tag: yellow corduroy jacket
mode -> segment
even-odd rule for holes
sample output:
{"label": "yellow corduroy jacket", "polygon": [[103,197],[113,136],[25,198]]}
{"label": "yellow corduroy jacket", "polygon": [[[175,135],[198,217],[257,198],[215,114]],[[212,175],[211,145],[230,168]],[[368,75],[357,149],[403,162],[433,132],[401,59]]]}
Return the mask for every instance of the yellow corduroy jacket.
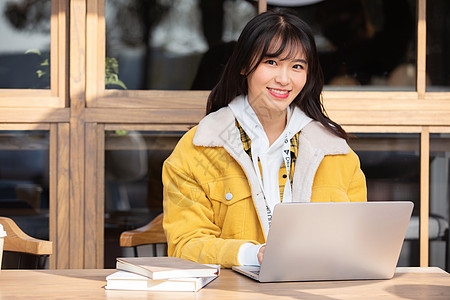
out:
{"label": "yellow corduroy jacket", "polygon": [[[250,158],[244,151],[234,116],[229,108],[225,107],[205,117],[199,124],[184,135],[169,158],[165,162],[163,168],[164,200],[164,218],[163,223],[168,243],[168,256],[175,256],[201,263],[220,264],[223,268],[238,265],[237,257],[240,245],[247,242],[258,244],[265,243],[269,225],[264,197]],[[313,121],[302,130],[299,136],[299,146],[292,187],[293,201],[310,202],[327,202],[366,201],[366,182],[357,156],[349,147],[346,142],[327,131],[320,123]]]}

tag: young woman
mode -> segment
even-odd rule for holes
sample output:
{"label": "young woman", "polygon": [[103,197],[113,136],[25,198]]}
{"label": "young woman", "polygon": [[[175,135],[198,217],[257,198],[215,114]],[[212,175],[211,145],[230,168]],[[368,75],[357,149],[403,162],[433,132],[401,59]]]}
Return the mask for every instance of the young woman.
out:
{"label": "young woman", "polygon": [[366,190],[365,177],[361,170],[358,157],[347,145],[348,136],[342,128],[326,116],[321,101],[323,78],[313,37],[307,24],[288,11],[279,10],[274,12],[265,12],[252,19],[243,30],[220,81],[210,94],[207,105],[207,116],[194,128],[184,135],[163,167],[164,201],[164,226],[168,242],[168,254],[202,263],[220,264],[224,267],[259,264],[262,258],[273,209],[278,202],[289,202],[366,201]]}

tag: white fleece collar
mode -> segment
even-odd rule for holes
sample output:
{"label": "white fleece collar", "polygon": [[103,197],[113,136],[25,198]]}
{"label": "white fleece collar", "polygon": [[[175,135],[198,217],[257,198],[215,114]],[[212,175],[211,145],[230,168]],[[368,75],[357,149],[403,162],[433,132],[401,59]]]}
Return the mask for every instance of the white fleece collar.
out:
{"label": "white fleece collar", "polygon": [[[269,147],[269,142],[267,136],[259,119],[249,103],[247,96],[237,96],[232,102],[228,104],[234,115],[246,133],[252,141],[252,149],[256,146],[258,154],[269,151],[269,148],[276,147],[277,140],[274,144]],[[284,138],[286,135],[289,140],[298,132],[309,123],[313,120],[297,107],[292,108],[288,107],[287,110],[287,124],[285,130],[280,136]]]}
{"label": "white fleece collar", "polygon": [[[242,147],[239,131],[235,125],[235,116],[229,107],[224,107],[219,110],[209,114],[201,120],[197,128],[193,141],[194,145],[208,147],[222,147],[226,144],[231,146]],[[321,150],[325,155],[348,154],[349,148],[345,140],[336,136],[329,131],[316,121],[312,121],[304,127],[300,134],[300,140],[306,140],[313,147]]]}

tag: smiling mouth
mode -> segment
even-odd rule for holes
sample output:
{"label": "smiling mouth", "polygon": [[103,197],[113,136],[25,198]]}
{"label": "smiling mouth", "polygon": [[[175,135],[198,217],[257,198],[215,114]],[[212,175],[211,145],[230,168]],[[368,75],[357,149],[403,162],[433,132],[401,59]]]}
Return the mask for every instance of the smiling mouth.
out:
{"label": "smiling mouth", "polygon": [[270,88],[267,88],[270,94],[278,98],[287,98],[289,96],[290,90],[282,90]]}

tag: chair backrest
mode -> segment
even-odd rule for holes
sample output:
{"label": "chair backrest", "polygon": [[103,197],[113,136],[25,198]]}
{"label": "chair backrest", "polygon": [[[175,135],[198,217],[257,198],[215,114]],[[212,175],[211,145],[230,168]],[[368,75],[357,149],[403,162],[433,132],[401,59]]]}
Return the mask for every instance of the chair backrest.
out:
{"label": "chair backrest", "polygon": [[53,252],[53,242],[34,238],[31,237],[22,231],[12,219],[5,217],[0,217],[0,224],[2,224],[5,231],[7,235],[4,241],[4,251],[18,252],[31,254],[36,255],[51,255]]}
{"label": "chair backrest", "polygon": [[163,244],[167,243],[167,241],[164,230],[162,224],[163,218],[163,214],[161,213],[152,220],[151,222],[144,226],[136,229],[122,232],[120,239],[120,247],[133,247],[142,245],[153,244]]}

